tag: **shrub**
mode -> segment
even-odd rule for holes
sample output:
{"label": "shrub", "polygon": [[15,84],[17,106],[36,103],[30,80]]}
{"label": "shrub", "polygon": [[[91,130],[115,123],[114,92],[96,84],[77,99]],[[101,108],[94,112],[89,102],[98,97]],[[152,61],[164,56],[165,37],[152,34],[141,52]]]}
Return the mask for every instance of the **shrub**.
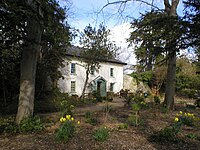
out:
{"label": "shrub", "polygon": [[131,126],[135,126],[136,127],[143,124],[143,120],[141,119],[139,115],[132,115],[128,117],[128,122]]}
{"label": "shrub", "polygon": [[133,103],[139,103],[145,100],[144,96],[137,95],[130,101]]}
{"label": "shrub", "polygon": [[164,106],[161,106],[160,109],[161,113],[165,113],[164,114],[168,113],[168,109]]}
{"label": "shrub", "polygon": [[[56,139],[60,141],[67,142],[68,142],[71,137],[73,137],[75,130],[75,121],[73,117],[70,116],[72,115],[66,115],[66,117],[62,117],[60,118],[61,126],[59,128],[56,133]],[[76,122],[79,124],[80,124],[80,121]]]}
{"label": "shrub", "polygon": [[168,127],[166,127],[157,132],[151,136],[152,140],[160,142],[176,142],[178,141],[177,134],[181,131],[182,123],[178,121],[180,120],[176,117],[173,123]]}
{"label": "shrub", "polygon": [[176,134],[173,129],[172,127],[164,127],[166,128],[162,129],[159,131],[155,133],[151,136],[151,140],[158,142],[167,142],[165,141],[170,142],[175,142],[177,141]]}
{"label": "shrub", "polygon": [[101,127],[97,129],[94,131],[94,132],[93,136],[96,141],[104,141],[108,139],[109,134],[109,130],[105,127]]}
{"label": "shrub", "polygon": [[69,121],[65,121],[58,130],[56,134],[56,138],[61,141],[66,142],[73,136],[75,129],[74,123]]}
{"label": "shrub", "polygon": [[86,123],[88,123],[94,126],[97,125],[98,121],[95,117],[94,119],[93,113],[89,111],[88,111],[85,113]]}
{"label": "shrub", "polygon": [[33,132],[41,131],[44,127],[39,116],[35,116],[33,117],[29,117],[23,120],[22,121],[19,126],[19,131],[23,133],[30,132],[28,133]]}
{"label": "shrub", "polygon": [[160,104],[161,100],[160,100],[159,96],[154,96],[154,103],[156,104]]}
{"label": "shrub", "polygon": [[118,124],[118,129],[127,129],[128,128],[128,124],[124,123],[119,125]]}
{"label": "shrub", "polygon": [[194,114],[190,113],[185,113],[187,112],[183,113],[181,110],[178,115],[177,113],[176,116],[178,117],[176,117],[178,121],[184,125],[190,126],[194,126],[196,121],[198,121],[198,119]]}
{"label": "shrub", "polygon": [[109,113],[112,109],[112,106],[107,103],[106,102],[103,108],[103,109],[105,113]]}
{"label": "shrub", "polygon": [[4,132],[9,133],[17,133],[19,131],[18,128],[18,127],[14,120],[14,117],[9,117],[7,118],[0,118],[0,134]]}
{"label": "shrub", "polygon": [[114,101],[113,100],[114,94],[114,92],[107,92],[107,95],[106,100],[110,102]]}
{"label": "shrub", "polygon": [[195,139],[199,140],[198,139],[200,140],[200,137],[198,135],[191,133],[189,134],[187,134],[186,137],[192,139],[197,140]]}
{"label": "shrub", "polygon": [[95,118],[88,118],[86,121],[86,123],[88,123],[94,126],[98,124],[98,120]]}
{"label": "shrub", "polygon": [[92,117],[93,115],[93,113],[89,111],[86,111],[85,114],[85,118],[88,119]]}

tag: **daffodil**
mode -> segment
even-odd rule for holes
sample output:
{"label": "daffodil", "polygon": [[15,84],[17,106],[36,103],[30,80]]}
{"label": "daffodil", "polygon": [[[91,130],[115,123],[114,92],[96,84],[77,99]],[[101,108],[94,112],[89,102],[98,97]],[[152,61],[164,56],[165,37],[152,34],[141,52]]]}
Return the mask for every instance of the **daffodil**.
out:
{"label": "daffodil", "polygon": [[74,121],[74,118],[72,116],[71,121]]}
{"label": "daffodil", "polygon": [[66,118],[63,118],[63,122],[67,121],[66,120]]}
{"label": "daffodil", "polygon": [[78,121],[77,124],[80,124],[80,121]]}
{"label": "daffodil", "polygon": [[66,119],[70,120],[71,116],[72,115],[66,115]]}
{"label": "daffodil", "polygon": [[176,116],[175,121],[178,122],[179,120],[178,116],[177,118]]}
{"label": "daffodil", "polygon": [[60,122],[63,122],[63,117],[61,117],[60,120]]}
{"label": "daffodil", "polygon": [[182,111],[178,112],[181,114],[182,114]]}

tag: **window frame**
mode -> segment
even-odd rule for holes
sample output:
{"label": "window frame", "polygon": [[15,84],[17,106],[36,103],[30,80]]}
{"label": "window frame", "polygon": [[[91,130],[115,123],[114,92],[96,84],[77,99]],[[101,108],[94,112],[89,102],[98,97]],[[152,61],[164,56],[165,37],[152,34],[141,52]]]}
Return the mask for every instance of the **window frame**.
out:
{"label": "window frame", "polygon": [[71,75],[72,74],[76,74],[76,63],[71,63],[70,70]]}
{"label": "window frame", "polygon": [[91,66],[90,74],[93,75],[95,75],[95,67],[93,66]]}
{"label": "window frame", "polygon": [[113,92],[114,90],[114,83],[110,83],[110,92]]}
{"label": "window frame", "polygon": [[71,81],[71,86],[70,87],[71,93],[75,93],[76,91],[76,81]]}
{"label": "window frame", "polygon": [[114,68],[110,68],[110,77],[114,77]]}

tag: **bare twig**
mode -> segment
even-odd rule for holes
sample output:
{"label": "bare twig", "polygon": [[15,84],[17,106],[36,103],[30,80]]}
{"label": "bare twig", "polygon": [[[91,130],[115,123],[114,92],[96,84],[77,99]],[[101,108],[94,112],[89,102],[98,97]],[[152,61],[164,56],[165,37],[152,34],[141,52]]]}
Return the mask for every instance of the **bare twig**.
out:
{"label": "bare twig", "polygon": [[[121,4],[120,6],[127,3],[128,2],[132,1],[141,2],[150,6],[158,10],[160,10],[160,8],[154,5],[153,6],[153,2],[151,3],[148,2],[143,0],[120,0],[112,2],[107,1],[107,4],[104,5],[99,12],[99,13],[103,11],[104,9],[110,5]],[[169,0],[164,0],[167,1]]]}

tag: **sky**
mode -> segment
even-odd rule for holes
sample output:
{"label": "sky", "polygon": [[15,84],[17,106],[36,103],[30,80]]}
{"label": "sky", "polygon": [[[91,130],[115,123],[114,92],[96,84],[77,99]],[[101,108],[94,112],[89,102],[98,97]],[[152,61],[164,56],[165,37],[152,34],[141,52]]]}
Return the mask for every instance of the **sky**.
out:
{"label": "sky", "polygon": [[[102,23],[109,29],[111,30],[111,41],[114,41],[118,47],[121,47],[120,52],[120,56],[119,54],[118,59],[131,65],[132,65],[136,64],[136,60],[133,51],[133,47],[131,47],[127,48],[129,43],[126,42],[127,37],[128,38],[131,31],[129,22],[134,19],[132,18],[138,18],[140,15],[140,13],[145,13],[145,11],[149,11],[152,7],[148,6],[148,5],[132,1],[126,4],[124,8],[122,13],[118,13],[117,11],[119,7],[119,5],[110,5],[101,10],[107,3],[108,1],[111,2],[116,1],[118,0],[71,0],[70,4],[69,17],[68,23],[73,27],[82,31],[86,26],[90,24],[94,27],[98,27],[99,24]],[[164,8],[163,0],[154,0],[154,5],[162,9]],[[183,14],[183,7],[182,0],[179,1],[181,1],[178,6],[178,14],[182,16]],[[63,6],[65,1],[67,0],[60,0],[60,2]],[[78,45],[77,39],[73,44]],[[152,1],[150,0],[145,0],[148,1]]]}

